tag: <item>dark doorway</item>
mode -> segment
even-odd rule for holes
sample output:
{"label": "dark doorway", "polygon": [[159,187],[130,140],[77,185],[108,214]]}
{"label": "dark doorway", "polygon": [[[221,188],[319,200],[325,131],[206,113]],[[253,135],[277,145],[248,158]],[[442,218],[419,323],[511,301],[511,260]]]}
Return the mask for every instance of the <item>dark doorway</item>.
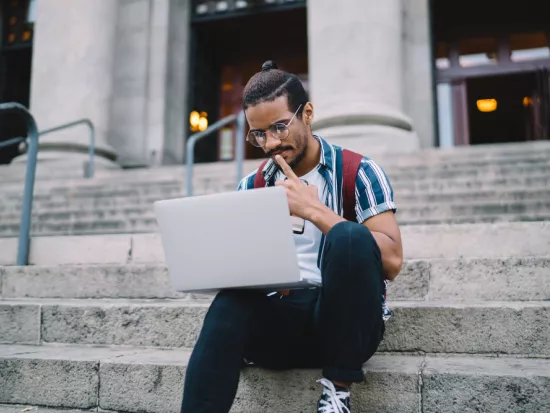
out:
{"label": "dark doorway", "polygon": [[537,79],[534,73],[523,73],[519,74],[476,78],[467,80],[467,88],[470,134],[470,144],[477,144],[516,142],[537,139],[536,133],[541,127],[535,123],[540,122],[533,114],[533,102],[540,101],[540,92],[537,87]]}
{"label": "dark doorway", "polygon": [[[192,27],[192,40],[190,82],[191,86],[189,99],[190,109],[207,113],[209,124],[231,114],[238,113],[242,106],[242,91],[248,80],[255,73],[260,71],[262,63],[267,60],[275,60],[280,68],[301,75],[307,75],[308,70],[307,37],[307,14],[305,8],[258,13],[194,23]],[[199,141],[196,147],[195,158],[197,162],[211,162],[220,160],[220,141],[212,136]],[[250,159],[265,156],[262,150],[246,144],[246,157]]]}
{"label": "dark doorway", "polygon": [[[20,103],[26,107],[29,107],[29,103],[31,72],[32,47],[23,48],[5,51],[2,55],[0,72],[1,74],[0,86],[1,90],[0,94],[2,102],[15,102]],[[4,141],[16,137],[25,137],[27,132],[25,123],[20,116],[12,113],[0,113],[0,141]],[[0,149],[0,164],[5,164],[10,162],[14,157],[18,155],[18,145],[13,145]]]}
{"label": "dark doorway", "polygon": [[[0,0],[1,32],[0,55],[0,102],[17,102],[29,108],[31,74],[34,19],[34,0],[12,1]],[[19,115],[11,113],[0,113],[0,142],[16,137],[25,137],[27,132],[25,123]],[[13,145],[0,149],[0,164],[9,163],[18,153],[18,145]]]}

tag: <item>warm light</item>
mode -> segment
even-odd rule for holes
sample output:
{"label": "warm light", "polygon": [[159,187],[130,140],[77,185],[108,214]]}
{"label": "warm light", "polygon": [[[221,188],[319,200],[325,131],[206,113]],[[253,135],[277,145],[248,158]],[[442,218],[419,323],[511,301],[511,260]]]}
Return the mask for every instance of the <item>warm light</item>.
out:
{"label": "warm light", "polygon": [[201,117],[199,123],[198,128],[200,132],[205,131],[208,127],[208,121],[206,117]]}
{"label": "warm light", "polygon": [[492,112],[496,110],[497,108],[497,100],[495,99],[479,99],[481,100],[477,100],[477,107],[480,112]]}
{"label": "warm light", "polygon": [[23,40],[26,41],[30,40],[31,36],[31,32],[29,31],[25,31],[23,34]]}
{"label": "warm light", "polygon": [[227,11],[228,9],[228,3],[225,1],[219,1],[216,5],[216,10],[219,11]]}
{"label": "warm light", "polygon": [[208,12],[208,4],[199,4],[196,9],[196,13],[199,14],[204,14]]}
{"label": "warm light", "polygon": [[192,128],[196,128],[199,126],[200,120],[200,116],[198,112],[196,111],[192,111],[190,115],[190,124]]}
{"label": "warm light", "polygon": [[527,96],[523,98],[523,106],[525,107],[532,106],[533,104],[533,98],[531,97],[527,97]]}

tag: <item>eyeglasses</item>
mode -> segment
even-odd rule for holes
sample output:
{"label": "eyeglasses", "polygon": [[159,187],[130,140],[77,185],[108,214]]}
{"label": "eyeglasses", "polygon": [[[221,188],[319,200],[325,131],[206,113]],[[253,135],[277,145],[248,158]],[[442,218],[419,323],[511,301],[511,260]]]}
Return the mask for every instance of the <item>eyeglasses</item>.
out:
{"label": "eyeglasses", "polygon": [[[286,139],[289,135],[289,127],[295,117],[302,106],[302,103],[296,111],[293,116],[287,124],[281,123],[272,124],[267,130],[273,138],[281,140]],[[255,130],[249,132],[247,136],[247,141],[253,145],[257,147],[264,147],[267,141],[267,132],[260,130]]]}

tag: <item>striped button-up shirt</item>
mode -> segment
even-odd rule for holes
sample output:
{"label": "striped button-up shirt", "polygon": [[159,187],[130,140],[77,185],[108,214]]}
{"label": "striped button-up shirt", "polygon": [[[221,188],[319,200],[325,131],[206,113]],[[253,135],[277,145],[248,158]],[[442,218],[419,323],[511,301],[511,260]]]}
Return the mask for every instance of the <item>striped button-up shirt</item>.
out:
{"label": "striped button-up shirt", "polygon": [[[397,209],[394,199],[393,190],[387,176],[380,166],[367,157],[363,157],[356,179],[355,188],[356,205],[355,209],[357,221],[361,223],[374,216],[389,210],[396,211]],[[327,185],[325,204],[339,215],[343,217],[343,201],[342,194],[343,182],[342,159],[342,147],[330,144],[321,137],[315,136],[321,145],[320,167],[319,172],[325,180]],[[276,173],[279,169],[278,165],[270,158],[262,171],[267,186],[274,186]],[[254,171],[239,182],[238,190],[254,189],[254,181],[257,171]],[[382,298],[383,314],[384,321],[388,319],[393,315],[386,303],[386,289],[385,287]],[[317,263],[320,269],[324,249],[325,235],[323,234],[321,240]]]}

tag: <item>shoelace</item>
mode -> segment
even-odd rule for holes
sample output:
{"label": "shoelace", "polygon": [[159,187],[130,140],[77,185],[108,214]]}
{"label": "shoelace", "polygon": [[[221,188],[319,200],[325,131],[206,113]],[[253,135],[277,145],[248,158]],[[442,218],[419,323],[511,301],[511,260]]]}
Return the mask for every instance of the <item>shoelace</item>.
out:
{"label": "shoelace", "polygon": [[327,379],[323,378],[316,381],[324,386],[323,392],[323,396],[327,395],[326,400],[322,399],[320,400],[320,404],[319,413],[351,413],[347,406],[343,403],[349,396],[349,391],[337,391],[333,383]]}

